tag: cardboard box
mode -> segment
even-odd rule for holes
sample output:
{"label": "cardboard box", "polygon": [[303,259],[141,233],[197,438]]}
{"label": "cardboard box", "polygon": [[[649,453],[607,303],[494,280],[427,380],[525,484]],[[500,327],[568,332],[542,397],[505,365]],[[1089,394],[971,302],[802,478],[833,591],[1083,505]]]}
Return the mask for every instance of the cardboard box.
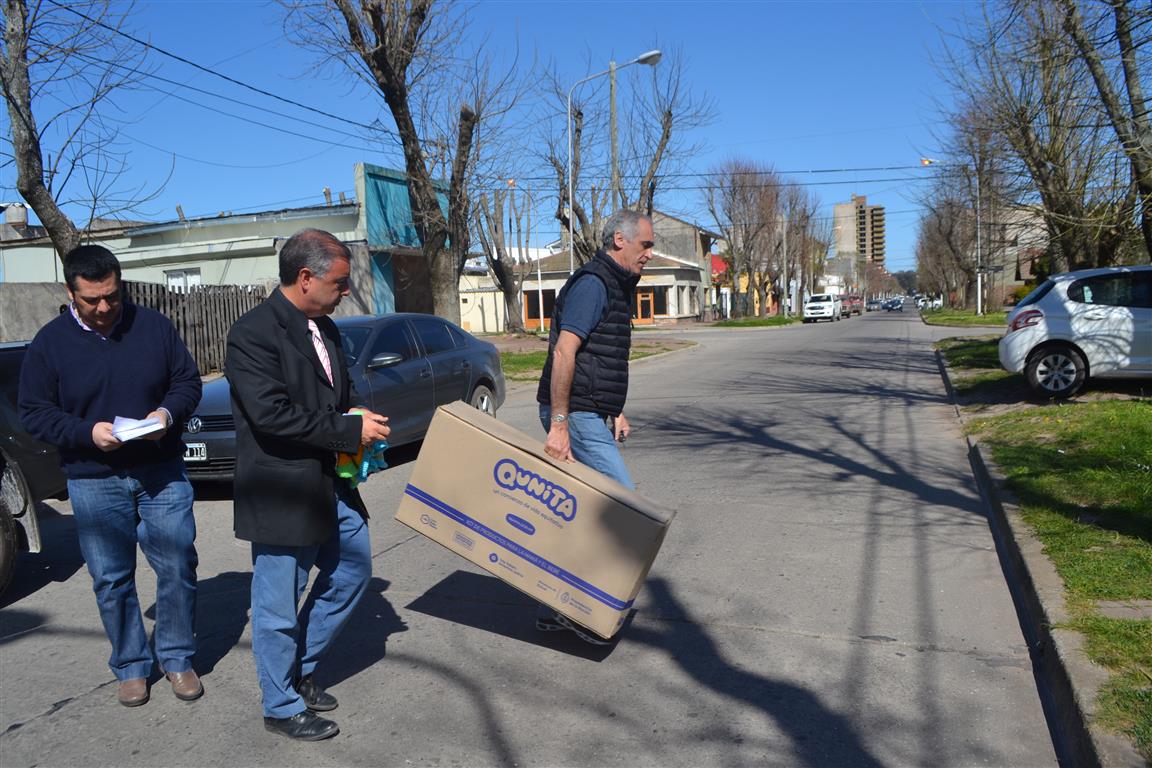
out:
{"label": "cardboard box", "polygon": [[395,518],[604,638],[612,637],[626,618],[663,541],[674,513],[648,500],[584,465],[554,461],[543,452],[543,432],[533,438],[461,402],[437,409]]}

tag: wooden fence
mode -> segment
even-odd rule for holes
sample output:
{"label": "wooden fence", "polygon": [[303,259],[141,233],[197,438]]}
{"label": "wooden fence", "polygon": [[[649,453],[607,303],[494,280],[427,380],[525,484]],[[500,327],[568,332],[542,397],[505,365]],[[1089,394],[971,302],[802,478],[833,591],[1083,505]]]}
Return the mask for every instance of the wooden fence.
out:
{"label": "wooden fence", "polygon": [[172,291],[163,285],[124,280],[123,285],[126,294],[134,303],[154,309],[167,316],[173,323],[192,355],[202,375],[223,370],[227,334],[231,326],[240,316],[263,301],[266,296],[266,290],[260,286],[204,285],[192,287],[182,292]]}

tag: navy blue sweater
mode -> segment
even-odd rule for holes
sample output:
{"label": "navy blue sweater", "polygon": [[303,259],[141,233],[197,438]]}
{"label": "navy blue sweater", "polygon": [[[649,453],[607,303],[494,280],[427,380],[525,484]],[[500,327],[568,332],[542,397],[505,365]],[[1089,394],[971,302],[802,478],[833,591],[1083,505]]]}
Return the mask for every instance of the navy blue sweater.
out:
{"label": "navy blue sweater", "polygon": [[[125,301],[120,322],[107,340],[81,328],[69,311],[57,316],[38,332],[25,355],[20,376],[19,408],[22,425],[32,436],[58,447],[62,465],[69,478],[105,477],[135,466],[165,461],[182,456],[181,427],[197,406],[202,392],[198,368],[171,322],[158,312]],[[162,406],[170,412],[174,422],[161,440],[130,440],[114,451],[103,452],[93,444],[92,431],[96,422],[112,422],[116,416],[139,419]]]}

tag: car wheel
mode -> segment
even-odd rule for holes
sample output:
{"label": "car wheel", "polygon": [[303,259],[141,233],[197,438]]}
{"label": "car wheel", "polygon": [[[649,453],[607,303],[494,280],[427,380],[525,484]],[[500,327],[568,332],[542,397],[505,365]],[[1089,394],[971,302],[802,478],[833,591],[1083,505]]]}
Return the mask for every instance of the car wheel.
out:
{"label": "car wheel", "polygon": [[1048,398],[1066,398],[1072,396],[1082,388],[1086,378],[1086,365],[1081,353],[1069,346],[1059,345],[1045,347],[1032,353],[1026,365],[1025,372],[1028,384],[1035,394]]}
{"label": "car wheel", "polygon": [[484,385],[478,385],[473,392],[469,403],[475,408],[491,416],[496,416],[496,403],[494,395],[490,388]]}
{"label": "car wheel", "polygon": [[0,595],[6,590],[14,573],[19,547],[17,528],[14,516],[23,510],[28,501],[28,492],[26,483],[18,468],[6,461],[0,481]]}

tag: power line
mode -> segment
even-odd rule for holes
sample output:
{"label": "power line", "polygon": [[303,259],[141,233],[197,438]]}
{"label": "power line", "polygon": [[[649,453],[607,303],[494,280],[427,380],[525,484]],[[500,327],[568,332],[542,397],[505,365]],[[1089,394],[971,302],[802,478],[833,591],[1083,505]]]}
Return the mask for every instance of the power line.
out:
{"label": "power line", "polygon": [[[869,184],[911,181],[921,182],[933,178],[929,176],[904,176],[861,180],[855,179],[839,181],[813,181],[809,182],[786,180],[776,182],[752,185],[744,188],[763,188],[808,187],[856,185],[862,186]],[[711,185],[704,184],[690,185],[663,185],[658,182],[663,177],[657,176],[656,181],[656,189],[658,193],[677,191],[702,191],[715,188]],[[533,193],[540,193],[557,192],[556,188],[548,186],[530,187],[524,187],[518,186],[517,189],[523,189]],[[478,191],[493,191],[506,188],[505,184],[499,185],[474,187]],[[577,191],[582,190],[586,192],[592,189],[591,185],[577,185]]]}
{"label": "power line", "polygon": [[143,47],[156,52],[199,70],[256,93],[338,121],[369,130],[378,131],[398,136],[394,131],[380,127],[357,122],[273,93],[236,79],[161,48],[121,30],[115,28],[65,5],[55,0],[47,0],[53,5],[82,18],[113,33],[124,37]]}
{"label": "power line", "polygon": [[[233,113],[224,111],[201,103],[173,92],[152,86],[143,86],[153,91],[213,112],[261,127],[270,128],[320,142],[327,140],[295,133]],[[252,107],[251,103],[164,77],[153,73],[143,73],[144,77],[160,81],[170,85],[243,106]],[[265,113],[294,120],[299,123],[359,140],[365,139],[363,135],[301,119],[283,112],[264,108]],[[128,69],[123,65],[112,62],[104,62],[77,52],[76,57],[98,64]],[[366,149],[365,151],[378,151]]]}

